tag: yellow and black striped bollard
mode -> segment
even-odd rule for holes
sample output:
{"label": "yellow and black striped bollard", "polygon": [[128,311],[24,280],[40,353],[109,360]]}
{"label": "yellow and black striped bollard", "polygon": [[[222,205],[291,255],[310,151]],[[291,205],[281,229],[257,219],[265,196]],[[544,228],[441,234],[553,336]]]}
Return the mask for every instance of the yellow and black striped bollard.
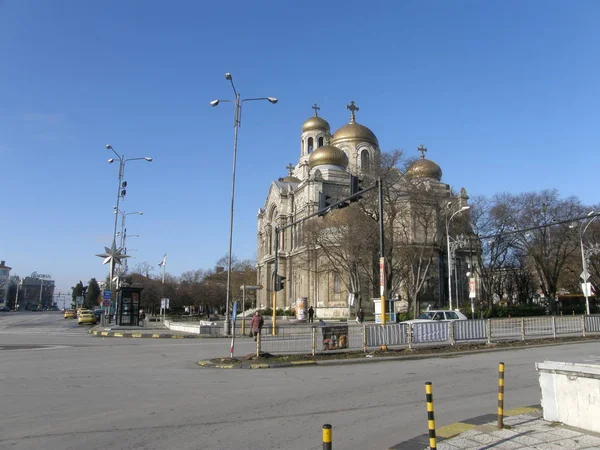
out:
{"label": "yellow and black striped bollard", "polygon": [[433,391],[431,382],[426,382],[425,387],[427,406],[428,425],[429,435],[429,448],[432,450],[437,450],[436,440],[435,421],[434,414]]}
{"label": "yellow and black striped bollard", "polygon": [[331,424],[327,424],[323,425],[322,437],[323,443],[323,450],[332,450],[332,428]]}
{"label": "yellow and black striped bollard", "polygon": [[498,392],[498,429],[503,429],[503,421],[504,399],[504,363],[500,361],[499,366]]}

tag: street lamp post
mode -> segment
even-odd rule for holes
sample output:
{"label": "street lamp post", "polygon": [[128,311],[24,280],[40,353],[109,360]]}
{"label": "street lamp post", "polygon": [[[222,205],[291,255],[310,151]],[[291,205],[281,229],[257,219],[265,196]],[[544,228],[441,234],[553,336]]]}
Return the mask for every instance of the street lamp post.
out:
{"label": "street lamp post", "polygon": [[[116,212],[119,211],[120,198],[125,196],[125,191],[126,183],[123,182],[124,172],[126,162],[137,160],[144,160],[151,163],[153,159],[150,157],[144,157],[130,158],[126,159],[124,155],[119,155],[111,145],[107,144],[105,148],[114,152],[119,162],[117,197],[115,209],[115,214],[113,237],[113,247],[116,247],[116,240],[118,220],[118,215]],[[113,279],[112,272],[109,281],[109,286],[112,292],[112,297],[116,303],[116,296],[113,287]],[[111,164],[116,160],[111,158],[107,161]],[[115,309],[115,315],[116,313],[116,307]]]}
{"label": "street lamp post", "polygon": [[[449,231],[449,225],[452,219],[458,214],[466,210],[470,209],[470,206],[463,206],[458,210],[453,213],[449,218],[446,213],[446,220],[445,224],[447,240],[448,266],[448,279],[449,301],[449,309],[452,310],[452,262],[453,254],[454,250],[451,245]],[[448,202],[447,207],[449,208],[452,206],[452,202]],[[455,241],[462,244],[462,238],[460,241]]]}
{"label": "street lamp post", "polygon": [[210,102],[211,107],[215,107],[222,102],[229,102],[234,103],[234,142],[233,153],[232,176],[231,201],[229,231],[229,243],[228,264],[227,279],[226,302],[226,316],[224,326],[224,334],[229,335],[230,331],[229,313],[229,309],[231,290],[232,252],[233,223],[234,215],[235,181],[237,152],[238,132],[241,122],[242,104],[247,101],[266,100],[273,104],[277,103],[279,99],[272,97],[265,97],[241,99],[240,95],[236,89],[230,73],[225,73],[226,80],[229,80],[233,89],[235,96],[235,100],[214,100]]}
{"label": "street lamp post", "polygon": [[[126,216],[131,215],[143,215],[144,213],[140,211],[128,213],[117,209],[115,209],[115,214],[121,214],[121,221],[120,242],[120,246],[123,250],[123,254],[127,254],[126,241],[127,235],[128,237],[126,226]],[[124,263],[126,270],[127,268],[127,259]],[[126,273],[126,271],[121,271],[122,273]],[[135,236],[139,237],[139,235],[130,235]]]}
{"label": "street lamp post", "polygon": [[[598,216],[596,216],[587,222],[584,219],[579,226],[579,236],[583,270],[581,275],[582,281],[582,290],[584,294],[586,303],[586,313],[590,315],[589,292],[587,285],[589,276],[588,269],[588,262],[591,255],[600,252],[600,248],[596,245],[585,248],[583,241],[584,234],[589,226]],[[596,211],[589,211],[588,216],[593,215]]]}

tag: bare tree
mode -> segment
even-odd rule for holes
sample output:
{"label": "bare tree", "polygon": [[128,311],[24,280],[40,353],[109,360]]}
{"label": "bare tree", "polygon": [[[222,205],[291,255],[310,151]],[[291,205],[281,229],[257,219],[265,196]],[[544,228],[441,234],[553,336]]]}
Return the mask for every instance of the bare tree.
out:
{"label": "bare tree", "polygon": [[133,272],[136,273],[140,274],[148,278],[149,278],[152,273],[154,270],[154,266],[149,263],[145,261],[138,264],[133,268]]}
{"label": "bare tree", "polygon": [[533,229],[528,232],[514,234],[516,248],[526,253],[536,274],[540,288],[549,303],[548,305],[552,313],[556,312],[556,296],[561,284],[564,269],[569,259],[578,250],[578,241],[577,237],[567,224],[555,224],[581,215],[583,209],[578,199],[572,197],[562,200],[556,190],[546,190],[539,193],[533,192],[516,195],[506,195],[505,201],[502,205],[508,212],[508,217],[515,229]]}

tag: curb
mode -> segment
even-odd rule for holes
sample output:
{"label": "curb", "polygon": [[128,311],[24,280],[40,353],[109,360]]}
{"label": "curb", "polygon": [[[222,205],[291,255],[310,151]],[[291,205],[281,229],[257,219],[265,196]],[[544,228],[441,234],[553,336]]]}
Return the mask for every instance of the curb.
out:
{"label": "curb", "polygon": [[[436,439],[438,443],[455,437],[467,431],[497,420],[497,414],[486,414],[459,422],[456,422],[436,429]],[[422,450],[429,447],[429,434],[425,433],[408,440],[397,444],[387,449],[389,450]],[[508,417],[535,412],[541,411],[541,405],[539,405],[515,408],[510,410],[504,411],[504,417]]]}
{"label": "curb", "polygon": [[277,363],[254,363],[250,361],[241,361],[238,363],[223,364],[204,360],[206,361],[198,361],[197,364],[202,367],[208,368],[227,369],[263,369],[274,368],[291,367],[301,365],[317,365],[316,361],[309,360]]}
{"label": "curb", "polygon": [[219,368],[233,368],[242,369],[290,367],[308,365],[341,365],[364,364],[394,361],[406,361],[435,358],[454,358],[462,356],[483,353],[497,352],[526,349],[565,345],[572,345],[590,342],[593,342],[593,339],[570,342],[551,343],[517,347],[488,348],[473,350],[458,351],[453,353],[443,352],[439,353],[415,354],[411,354],[396,356],[384,356],[368,358],[337,359],[321,360],[304,360],[287,362],[269,363],[260,363],[261,367],[252,367],[248,362],[240,361],[240,364],[232,364],[232,367],[226,367],[222,364],[216,363],[209,361],[199,361],[198,365],[202,367]]}
{"label": "curb", "polygon": [[107,331],[93,330],[89,329],[88,333],[98,337],[108,337],[131,338],[151,338],[174,339],[199,339],[203,338],[202,336],[192,335],[186,335],[166,333],[148,333],[126,332]]}

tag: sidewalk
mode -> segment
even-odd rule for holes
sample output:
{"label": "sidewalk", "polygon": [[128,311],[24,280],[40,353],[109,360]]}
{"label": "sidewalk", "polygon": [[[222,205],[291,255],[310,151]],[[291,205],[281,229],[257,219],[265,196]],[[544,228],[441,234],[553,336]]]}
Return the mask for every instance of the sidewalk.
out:
{"label": "sidewalk", "polygon": [[[458,450],[532,449],[545,450],[572,449],[600,449],[600,434],[567,426],[559,423],[543,421],[541,408],[537,407],[527,407],[506,411],[504,421],[505,428],[501,430],[497,428],[497,419],[495,415],[491,414],[452,424],[436,430],[438,450]],[[397,444],[389,449],[416,450],[425,450],[429,448],[428,434],[424,434],[410,440]]]}

